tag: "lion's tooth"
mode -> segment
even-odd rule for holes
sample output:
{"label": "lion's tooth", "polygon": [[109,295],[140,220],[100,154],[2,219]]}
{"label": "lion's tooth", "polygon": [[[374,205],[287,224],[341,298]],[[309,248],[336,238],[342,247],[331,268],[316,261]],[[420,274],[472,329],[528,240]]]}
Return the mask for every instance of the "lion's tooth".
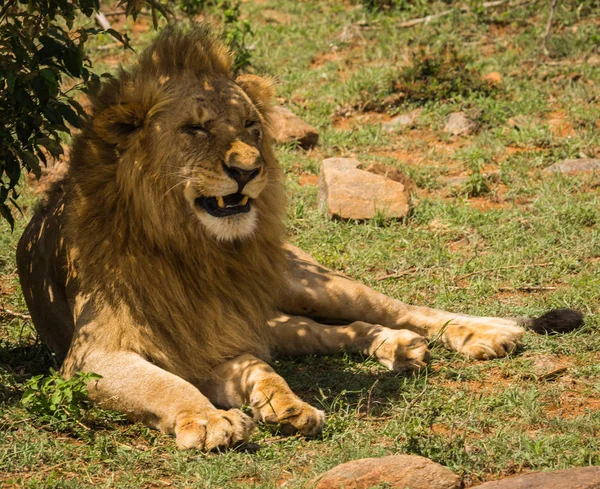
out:
{"label": "lion's tooth", "polygon": [[218,206],[221,208],[225,208],[225,204],[224,200],[222,196],[218,196],[217,199]]}
{"label": "lion's tooth", "polygon": [[241,199],[240,204],[241,206],[245,206],[247,203],[249,199],[249,197],[247,196],[245,196]]}

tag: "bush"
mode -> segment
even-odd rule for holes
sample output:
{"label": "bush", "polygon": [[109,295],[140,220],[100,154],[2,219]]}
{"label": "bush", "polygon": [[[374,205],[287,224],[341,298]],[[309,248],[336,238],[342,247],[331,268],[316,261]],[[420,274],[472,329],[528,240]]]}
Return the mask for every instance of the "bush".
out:
{"label": "bush", "polygon": [[79,419],[86,408],[88,395],[87,384],[91,381],[100,379],[102,376],[92,373],[78,373],[69,380],[64,379],[59,373],[51,368],[49,376],[34,376],[25,385],[25,389],[21,402],[28,411],[48,421],[60,421],[65,422]]}
{"label": "bush", "polygon": [[[61,138],[70,133],[71,127],[78,128],[85,114],[83,108],[73,97],[76,90],[91,91],[99,84],[99,77],[91,71],[91,63],[84,50],[86,41],[93,35],[107,32],[128,47],[128,39],[112,29],[107,30],[85,27],[73,28],[77,17],[92,17],[99,8],[99,0],[0,0],[0,214],[11,226],[15,225],[10,205],[19,209],[17,187],[23,169],[39,178],[41,174],[40,162],[46,165],[49,158],[58,158],[62,153]],[[189,1],[179,0],[184,10],[202,9],[209,3],[219,12],[224,26],[222,34],[229,46],[236,52],[235,70],[249,66],[250,54],[246,41],[252,33],[248,22],[240,20],[240,3],[236,0],[195,0]],[[121,0],[119,5],[124,7],[127,15],[135,18],[145,6],[151,7],[155,28],[158,23],[158,16],[170,17],[171,11],[168,4],[162,4],[155,0]],[[64,82],[70,79],[71,88],[64,90]]]}
{"label": "bush", "polygon": [[[77,15],[91,17],[99,7],[99,0],[0,0],[0,214],[13,226],[13,217],[8,202],[18,208],[16,186],[19,181],[22,168],[40,178],[40,161],[46,165],[48,157],[55,158],[63,153],[60,142],[61,134],[70,134],[69,124],[74,127],[80,127],[80,118],[84,116],[83,107],[72,97],[75,89],[88,90],[98,83],[98,76],[91,72],[91,64],[84,51],[85,44],[90,36],[105,31],[94,28],[73,28]],[[132,15],[138,14],[144,4],[143,0],[123,0],[127,12]],[[67,90],[62,89],[66,78],[83,82]],[[112,29],[107,32],[123,42],[128,40]]]}

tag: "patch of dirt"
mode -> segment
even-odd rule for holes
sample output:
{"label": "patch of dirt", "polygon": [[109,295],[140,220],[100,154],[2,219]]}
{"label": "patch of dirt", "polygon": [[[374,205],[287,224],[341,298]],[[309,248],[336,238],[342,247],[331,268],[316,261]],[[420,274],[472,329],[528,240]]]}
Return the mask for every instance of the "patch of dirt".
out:
{"label": "patch of dirt", "polygon": [[568,116],[565,111],[560,110],[553,112],[548,115],[548,123],[551,131],[554,135],[558,137],[563,138],[571,137],[575,135],[575,131],[572,124],[568,119]]}
{"label": "patch of dirt", "polygon": [[372,112],[360,113],[352,113],[348,115],[343,115],[337,114],[332,117],[332,126],[336,129],[348,131],[360,126],[380,124],[387,122],[392,119],[388,114],[371,111]]}
{"label": "patch of dirt", "polygon": [[554,404],[547,407],[546,410],[547,414],[565,419],[569,419],[584,415],[590,411],[600,411],[600,398],[596,397],[585,396],[577,392],[569,390],[561,394],[558,398],[554,400]]}
{"label": "patch of dirt", "polygon": [[300,186],[316,186],[318,185],[319,177],[318,175],[302,173],[299,177],[298,181],[299,181]]}
{"label": "patch of dirt", "polygon": [[341,47],[333,46],[330,51],[318,54],[314,57],[309,66],[309,69],[315,69],[323,67],[327,63],[336,63],[338,66],[338,73],[345,78],[349,77],[348,71],[354,69],[358,63],[362,67],[364,64],[364,43]]}
{"label": "patch of dirt", "polygon": [[494,199],[487,196],[483,196],[479,197],[473,197],[469,198],[468,202],[471,207],[475,209],[479,210],[483,212],[490,210],[499,209],[505,207],[506,203],[503,199],[499,198]]}

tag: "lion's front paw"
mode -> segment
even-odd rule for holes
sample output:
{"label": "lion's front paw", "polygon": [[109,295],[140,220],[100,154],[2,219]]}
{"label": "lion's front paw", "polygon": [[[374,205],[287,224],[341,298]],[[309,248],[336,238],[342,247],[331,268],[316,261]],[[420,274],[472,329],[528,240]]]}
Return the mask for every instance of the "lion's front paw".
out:
{"label": "lion's front paw", "polygon": [[325,421],[325,416],[324,412],[315,408],[298,398],[285,384],[269,383],[264,383],[256,390],[258,394],[251,403],[256,419],[262,421],[271,428],[279,430],[286,435],[297,433],[307,436],[314,436],[321,432]]}
{"label": "lion's front paw", "polygon": [[176,431],[176,439],[177,447],[181,449],[197,448],[207,451],[226,449],[247,442],[254,427],[252,419],[238,409],[224,410],[209,410],[206,415],[187,415],[178,420]]}
{"label": "lion's front paw", "polygon": [[409,330],[396,330],[382,327],[382,330],[376,336],[371,345],[368,353],[378,359],[378,361],[386,367],[395,372],[410,370],[417,370],[425,367],[430,358],[429,350],[425,338]]}
{"label": "lion's front paw", "polygon": [[285,435],[291,435],[297,433],[307,436],[314,436],[321,432],[325,421],[325,416],[324,412],[313,407],[307,403],[297,399],[289,399],[288,403],[278,403],[277,407],[270,403],[263,406],[259,411],[258,417],[267,425],[275,429],[279,430]]}
{"label": "lion's front paw", "polygon": [[475,317],[473,318],[461,318],[448,324],[443,335],[443,341],[449,347],[467,356],[477,359],[491,359],[505,356],[514,351],[520,342],[525,330],[518,326],[515,321],[497,318]]}

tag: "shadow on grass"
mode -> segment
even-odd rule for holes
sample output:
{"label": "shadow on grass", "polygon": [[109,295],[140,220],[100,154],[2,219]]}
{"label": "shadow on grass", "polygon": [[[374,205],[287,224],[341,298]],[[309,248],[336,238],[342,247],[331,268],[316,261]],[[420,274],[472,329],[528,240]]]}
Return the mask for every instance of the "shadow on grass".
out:
{"label": "shadow on grass", "polygon": [[22,390],[20,386],[33,376],[47,373],[51,367],[56,367],[52,354],[46,346],[38,341],[30,344],[21,344],[17,345],[4,341],[0,341],[0,377],[6,382],[0,382],[0,404],[11,405],[18,403],[22,395]]}

